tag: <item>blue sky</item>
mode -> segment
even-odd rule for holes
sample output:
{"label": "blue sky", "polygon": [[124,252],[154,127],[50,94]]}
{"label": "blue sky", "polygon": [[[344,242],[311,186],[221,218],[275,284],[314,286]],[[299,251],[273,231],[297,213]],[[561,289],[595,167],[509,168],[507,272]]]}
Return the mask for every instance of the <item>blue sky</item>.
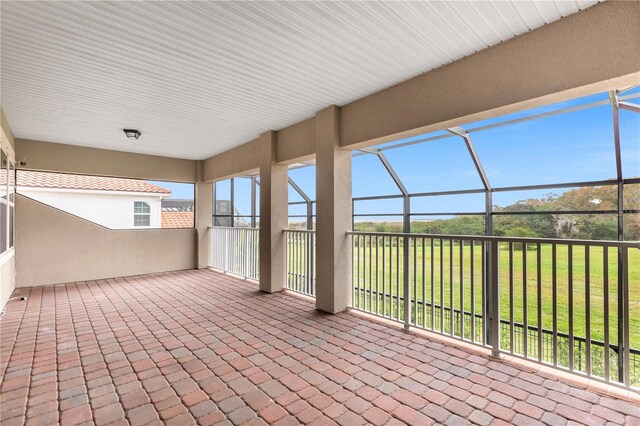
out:
{"label": "blue sky", "polygon": [[152,184],[166,188],[172,191],[171,197],[169,198],[176,199],[185,199],[194,200],[194,184],[181,183],[158,181],[148,181]]}
{"label": "blue sky", "polygon": [[[491,185],[497,187],[575,182],[616,178],[611,106],[607,105],[472,133],[471,138]],[[410,193],[483,188],[480,180],[461,137],[452,137],[396,149],[386,150],[385,154]],[[396,194],[400,192],[377,158],[371,154],[353,158],[353,197]],[[624,178],[640,177],[640,114],[620,110],[620,127]],[[412,198],[412,211],[418,213],[483,211],[485,197],[481,194]],[[603,93],[461,126],[467,130],[494,123],[573,106],[608,100],[607,94]],[[402,213],[402,203],[397,199],[356,203],[356,213]],[[315,166],[290,170],[290,176],[311,198],[315,200]],[[560,189],[548,190],[494,194],[494,204],[505,206],[525,198],[540,197],[550,192],[561,193]],[[235,199],[237,208],[244,214],[249,214],[250,185],[248,179],[237,179]],[[447,133],[441,131],[381,145],[387,146]],[[218,184],[219,199],[228,198],[228,182]],[[304,207],[291,206],[289,214],[304,214]],[[290,186],[289,193],[290,202],[302,200]],[[640,87],[623,94],[640,93]]]}

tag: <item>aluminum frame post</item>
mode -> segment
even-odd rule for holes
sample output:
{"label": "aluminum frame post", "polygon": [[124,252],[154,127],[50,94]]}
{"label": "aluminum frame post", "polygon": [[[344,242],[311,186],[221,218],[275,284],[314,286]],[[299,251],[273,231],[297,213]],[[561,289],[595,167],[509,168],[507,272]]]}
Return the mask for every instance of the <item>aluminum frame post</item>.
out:
{"label": "aluminum frame post", "polygon": [[612,107],[613,125],[615,151],[616,163],[617,181],[620,182],[623,180],[622,166],[621,151],[620,141],[619,120],[619,104],[617,91],[613,90],[609,92],[610,103]]}
{"label": "aluminum frame post", "polygon": [[216,226],[217,212],[217,205],[216,190],[217,182],[213,182],[212,189],[212,198],[213,202],[212,211],[212,226]]}
{"label": "aluminum frame post", "polygon": [[448,128],[447,131],[455,135],[459,136],[464,140],[465,144],[478,173],[484,187],[486,191],[491,191],[491,187],[483,167],[475,149],[472,143],[470,135],[463,129],[459,127]]}
{"label": "aluminum frame post", "polygon": [[640,113],[640,105],[632,104],[634,103],[622,102],[618,102],[619,108],[638,113]]}
{"label": "aluminum frame post", "polygon": [[288,177],[288,182],[294,189],[304,200],[306,204],[306,210],[307,208],[306,217],[306,230],[313,230],[313,210],[312,201],[310,197],[303,191],[291,177]]}
{"label": "aluminum frame post", "polygon": [[235,196],[234,191],[235,193],[235,179],[231,177],[230,182],[230,208],[231,222],[230,226],[235,228],[235,199],[234,201]]}
{"label": "aluminum frame post", "polygon": [[[404,304],[404,329],[409,331],[410,321],[411,304],[412,298],[410,292],[410,283],[411,279],[410,274],[410,266],[409,262],[410,252],[410,238],[406,235],[403,239],[403,282]],[[407,234],[411,232],[410,217],[410,199],[408,195],[404,195],[403,200],[403,233]]]}
{"label": "aluminum frame post", "polygon": [[[494,299],[497,286],[497,276],[494,275],[497,268],[495,256],[498,256],[498,251],[492,247],[498,243],[490,242],[492,243],[484,243],[484,283],[483,288],[485,304],[484,308],[485,312],[485,326],[488,322],[492,325],[485,330],[485,338],[487,342],[493,345],[494,349],[491,354],[498,357],[499,349],[499,320],[500,316],[499,307],[499,294],[497,308]],[[492,236],[492,219],[493,215],[492,192],[493,191],[488,178],[473,144],[469,133],[464,129],[460,127],[455,127],[447,129],[449,133],[456,135],[462,138],[476,169],[485,191],[485,235]],[[496,321],[498,325],[497,332],[494,328]]]}
{"label": "aluminum frame post", "polygon": [[[484,256],[483,275],[484,283],[483,287],[485,318],[485,325],[489,322],[493,314],[493,310],[491,298],[492,297],[491,282],[492,278],[491,271],[491,266],[492,252],[490,247],[487,243],[483,243]],[[492,192],[486,189],[485,194],[485,234],[488,236],[492,236],[493,227],[492,226]],[[491,337],[491,331],[488,327],[485,331],[485,338],[486,342],[492,342]]]}
{"label": "aluminum frame post", "polygon": [[[615,89],[609,92],[609,98],[612,109],[612,119],[616,161],[617,184],[617,237],[620,242],[624,239],[624,186],[622,166],[620,138],[619,123],[619,107],[618,93]],[[625,349],[624,330],[625,323],[624,312],[625,293],[623,288],[625,261],[622,248],[618,248],[617,253],[617,261],[618,271],[617,275],[618,289],[618,325],[618,376],[621,381],[625,374],[624,358],[623,354]]]}
{"label": "aluminum frame post", "polygon": [[[403,200],[403,233],[407,234],[411,232],[411,223],[410,218],[411,214],[410,205],[410,195],[397,173],[384,154],[378,150],[371,152],[377,156],[402,194]],[[410,285],[411,278],[410,275],[410,238],[406,236],[402,238],[403,246],[403,284],[404,306],[404,329],[409,331],[410,325],[411,302]]]}
{"label": "aluminum frame post", "polygon": [[374,153],[379,159],[400,191],[404,197],[409,197],[409,193],[400,178],[397,174],[395,170],[386,157],[381,151],[376,151],[372,153]]}
{"label": "aluminum frame post", "polygon": [[490,343],[492,348],[491,355],[496,358],[500,358],[500,305],[499,282],[499,241],[489,241],[491,257],[490,266],[490,275],[491,279],[489,284],[491,296],[491,300],[492,314],[490,326]]}
{"label": "aluminum frame post", "polygon": [[254,228],[256,227],[256,180],[255,176],[252,176],[251,179],[251,227]]}

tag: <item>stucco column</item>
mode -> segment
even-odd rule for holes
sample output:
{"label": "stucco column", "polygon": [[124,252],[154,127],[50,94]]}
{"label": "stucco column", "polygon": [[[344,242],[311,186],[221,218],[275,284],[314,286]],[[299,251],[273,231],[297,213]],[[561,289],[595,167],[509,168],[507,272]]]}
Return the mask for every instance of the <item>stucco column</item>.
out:
{"label": "stucco column", "polygon": [[195,216],[194,216],[196,232],[196,240],[197,254],[196,265],[198,269],[206,268],[209,266],[210,246],[210,232],[209,227],[212,226],[213,212],[213,183],[203,181],[203,161],[198,161],[197,180],[195,184]]}
{"label": "stucco column", "polygon": [[339,123],[340,111],[338,107],[332,105],[316,114],[316,230],[316,267],[317,271],[316,294],[316,307],[324,312],[335,313],[345,310],[350,305],[352,278],[352,245],[346,233],[351,230],[352,218],[351,151],[341,149],[339,145]]}
{"label": "stucco column", "polygon": [[284,286],[286,275],[286,242],[283,230],[288,226],[288,166],[276,163],[277,140],[276,132],[271,131],[262,134],[259,139],[260,151],[260,215],[259,232],[260,246],[259,250],[260,262],[260,290],[271,293],[281,291]]}

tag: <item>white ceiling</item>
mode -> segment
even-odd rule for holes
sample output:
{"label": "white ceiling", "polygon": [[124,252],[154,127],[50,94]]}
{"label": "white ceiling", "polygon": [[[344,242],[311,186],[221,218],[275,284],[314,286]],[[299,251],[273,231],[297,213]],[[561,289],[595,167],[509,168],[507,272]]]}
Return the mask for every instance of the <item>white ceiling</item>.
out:
{"label": "white ceiling", "polygon": [[[16,137],[119,150],[201,160],[253,139],[265,130],[281,128],[306,118],[330,104],[341,105],[576,12],[597,2],[589,1],[442,2],[60,2],[1,1],[1,104]],[[138,128],[144,135],[137,141],[127,140],[122,128]]]}

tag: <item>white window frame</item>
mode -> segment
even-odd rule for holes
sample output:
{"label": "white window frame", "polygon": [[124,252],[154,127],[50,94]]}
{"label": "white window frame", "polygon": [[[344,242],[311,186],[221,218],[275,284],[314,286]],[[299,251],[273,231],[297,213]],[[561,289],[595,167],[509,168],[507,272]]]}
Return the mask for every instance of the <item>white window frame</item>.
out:
{"label": "white window frame", "polygon": [[[151,206],[149,202],[143,201],[134,201],[134,216],[133,227],[151,227]],[[136,218],[146,218],[148,224],[141,225],[136,223]],[[138,212],[139,203],[144,205],[142,207],[146,206],[147,211]]]}

